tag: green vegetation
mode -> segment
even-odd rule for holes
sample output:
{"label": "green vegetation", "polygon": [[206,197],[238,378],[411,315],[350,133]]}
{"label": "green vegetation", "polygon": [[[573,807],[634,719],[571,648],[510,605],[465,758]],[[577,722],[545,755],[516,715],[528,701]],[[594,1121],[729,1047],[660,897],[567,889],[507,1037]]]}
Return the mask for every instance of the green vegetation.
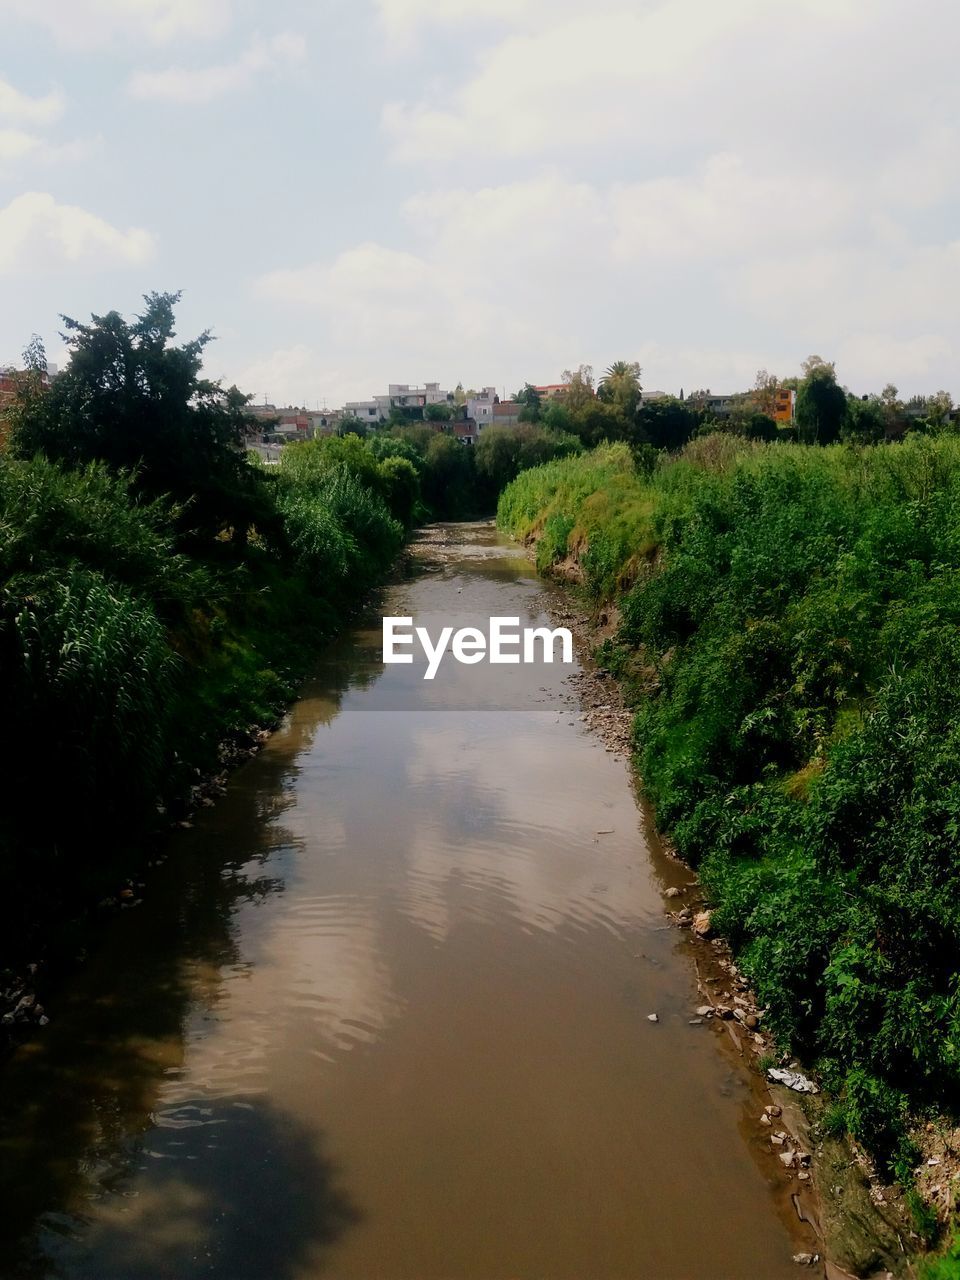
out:
{"label": "green vegetation", "polygon": [[113,312],[86,325],[66,321],[72,356],[68,369],[45,391],[38,373],[25,376],[5,452],[0,452],[0,654],[5,686],[0,822],[0,870],[17,891],[6,893],[0,927],[8,957],[61,908],[91,901],[142,860],[144,841],[182,808],[201,775],[221,768],[221,743],[249,745],[251,728],[272,720],[292,695],[318,641],[333,631],[393,560],[421,503],[419,471],[402,453],[378,452],[355,436],[288,447],[276,469],[251,463],[245,449],[245,397],[201,378],[202,339],[178,347],[173,340],[174,295],[153,295],[133,324]]}
{"label": "green vegetation", "polygon": [[695,439],[676,459],[661,459],[644,475],[623,443],[526,471],[501,496],[498,519],[507,531],[537,543],[539,564],[579,577],[592,602],[618,598],[624,621],[605,659],[637,684],[636,750],[647,793],[682,855],[699,868],[721,928],[731,940],[782,1044],[816,1065],[838,1101],[834,1121],[848,1126],[889,1167],[908,1175],[913,1153],[907,1135],[912,1116],[956,1103],[960,1079],[960,441],[951,435],[911,435],[899,443],[868,447],[753,444],[727,435]]}
{"label": "green vegetation", "polygon": [[960,1280],[960,1233],[954,1235],[944,1251],[937,1257],[923,1264],[919,1273],[921,1280]]}
{"label": "green vegetation", "polygon": [[[714,397],[703,389],[678,397],[658,395],[651,399],[643,399],[640,367],[636,362],[615,361],[596,384],[591,365],[564,372],[561,392],[546,401],[529,382],[513,397],[520,406],[520,420],[573,436],[588,448],[606,442],[629,443],[640,466],[649,464],[654,451],[677,451],[694,439],[719,433],[749,440],[824,445],[840,440],[862,444],[899,439],[909,432],[939,432],[951,428],[955,414],[951,396],[946,391],[901,402],[896,387],[889,383],[879,395],[857,397],[838,384],[834,364],[812,354],[802,365],[802,376],[781,379],[761,368],[751,389],[728,397]],[[789,388],[796,391],[796,422],[781,421],[785,404],[782,395]]]}

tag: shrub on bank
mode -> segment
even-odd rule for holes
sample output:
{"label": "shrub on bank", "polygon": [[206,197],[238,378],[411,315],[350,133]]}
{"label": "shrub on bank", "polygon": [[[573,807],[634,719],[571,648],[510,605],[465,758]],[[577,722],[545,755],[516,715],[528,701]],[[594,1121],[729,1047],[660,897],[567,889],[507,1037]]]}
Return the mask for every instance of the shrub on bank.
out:
{"label": "shrub on bank", "polygon": [[953,1103],[960,1078],[960,441],[916,436],[897,445],[818,449],[697,440],[675,460],[662,461],[645,477],[630,468],[625,452],[607,449],[525,473],[502,495],[499,520],[516,536],[537,538],[542,564],[573,558],[594,601],[618,595],[624,620],[610,661],[645,674],[635,731],[639,764],[658,819],[702,875],[724,927],[784,1043],[816,1061],[842,1101],[850,1128],[891,1165],[908,1160],[907,1110]]}
{"label": "shrub on bank", "polygon": [[4,678],[4,721],[0,745],[0,871],[15,890],[4,895],[0,927],[5,961],[64,907],[90,901],[138,865],[143,839],[167,821],[204,773],[219,771],[221,745],[274,718],[292,696],[318,642],[332,631],[396,556],[419,495],[417,472],[402,458],[380,459],[357,437],[289,447],[279,468],[262,468],[243,449],[246,398],[201,379],[202,341],[173,346],[173,295],[150,295],[144,315],[129,324],[114,312],[87,325],[66,322],[73,359],[47,392],[37,377],[26,378],[6,452],[0,452],[0,665]]}

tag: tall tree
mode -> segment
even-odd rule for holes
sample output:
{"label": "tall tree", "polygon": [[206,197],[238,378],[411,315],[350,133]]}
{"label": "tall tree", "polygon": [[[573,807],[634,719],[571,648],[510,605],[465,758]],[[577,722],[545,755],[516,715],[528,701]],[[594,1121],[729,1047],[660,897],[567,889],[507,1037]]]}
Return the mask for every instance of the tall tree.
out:
{"label": "tall tree", "polygon": [[151,496],[167,494],[183,504],[182,525],[211,535],[232,528],[242,541],[250,525],[269,518],[270,505],[264,501],[264,478],[248,464],[243,444],[257,424],[247,412],[248,396],[202,377],[203,351],[212,338],[208,331],[182,345],[175,345],[174,311],[179,293],[153,293],[145,296],[145,310],[130,324],[116,311],[93,317],[88,325],[64,316],[64,339],[70,350],[69,364],[44,394],[25,398],[16,414],[12,448],[23,457],[40,453],[73,467],[96,459],[135,475],[137,486]]}
{"label": "tall tree", "polygon": [[770,418],[774,418],[778,403],[779,393],[781,384],[779,378],[765,369],[760,369],[757,373],[752,394],[749,398],[755,411]]}
{"label": "tall tree", "polygon": [[927,398],[926,407],[928,425],[936,429],[943,427],[950,421],[954,407],[952,396],[949,392],[942,390]]}
{"label": "tall tree", "polygon": [[541,417],[542,398],[540,392],[528,381],[524,386],[514,397],[514,401],[521,406],[520,415],[521,420],[527,422],[537,422]]}
{"label": "tall tree", "polygon": [[799,440],[811,444],[828,444],[838,439],[845,424],[847,413],[847,395],[837,383],[834,364],[822,360],[819,356],[812,356],[803,364],[804,376],[797,394],[796,418]]}
{"label": "tall tree", "polygon": [[601,399],[614,406],[626,418],[631,418],[636,412],[639,405],[642,391],[641,382],[641,368],[638,362],[615,361],[604,373],[598,387],[598,394]]}
{"label": "tall tree", "polygon": [[593,369],[590,365],[581,364],[576,370],[565,370],[562,375],[562,380],[564,385],[563,402],[573,415],[584,409],[594,400],[595,396]]}
{"label": "tall tree", "polygon": [[681,448],[691,437],[699,424],[699,415],[690,406],[689,401],[683,402],[673,397],[665,396],[643,404],[637,416],[637,425],[640,443],[648,443],[659,449],[675,450]]}

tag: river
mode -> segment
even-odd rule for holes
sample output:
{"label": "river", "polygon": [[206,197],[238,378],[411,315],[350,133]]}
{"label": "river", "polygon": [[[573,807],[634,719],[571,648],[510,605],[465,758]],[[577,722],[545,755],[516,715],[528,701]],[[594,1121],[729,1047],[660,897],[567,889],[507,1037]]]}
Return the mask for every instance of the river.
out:
{"label": "river", "polygon": [[50,1025],[4,1067],[0,1245],[8,1276],[95,1280],[312,1280],[316,1277],[396,1280],[786,1280],[797,1275],[789,1202],[757,1127],[758,1099],[745,1071],[710,1025],[690,1026],[698,1000],[690,940],[665,923],[663,888],[676,873],[657,850],[632,791],[627,768],[581,723],[568,667],[468,668],[449,662],[431,685],[418,667],[381,665],[380,613],[411,616],[429,625],[512,615],[542,626],[549,588],[490,525],[437,526],[415,544],[412,572],[386,589],[358,625],[320,657],[314,677],[262,753],[232,775],[225,797],[172,838],[164,865],[150,874],[140,906],[115,916],[92,957],[56,995]]}

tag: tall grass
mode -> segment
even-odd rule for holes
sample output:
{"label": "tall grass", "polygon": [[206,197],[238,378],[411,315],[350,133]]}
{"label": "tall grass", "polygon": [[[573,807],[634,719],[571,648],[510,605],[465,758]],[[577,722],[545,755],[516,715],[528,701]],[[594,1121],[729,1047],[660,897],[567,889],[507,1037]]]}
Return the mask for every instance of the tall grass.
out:
{"label": "tall grass", "polygon": [[512,533],[538,539],[542,564],[573,558],[594,601],[617,594],[624,622],[610,661],[647,677],[636,720],[637,752],[648,794],[683,855],[699,866],[718,913],[784,1044],[815,1060],[843,1102],[850,1126],[890,1164],[909,1162],[908,1115],[929,1104],[953,1105],[960,1087],[960,440],[916,436],[899,444],[864,448],[742,445],[712,449],[707,439],[643,476],[631,471],[625,455],[608,449],[524,474],[503,494],[499,519]]}

